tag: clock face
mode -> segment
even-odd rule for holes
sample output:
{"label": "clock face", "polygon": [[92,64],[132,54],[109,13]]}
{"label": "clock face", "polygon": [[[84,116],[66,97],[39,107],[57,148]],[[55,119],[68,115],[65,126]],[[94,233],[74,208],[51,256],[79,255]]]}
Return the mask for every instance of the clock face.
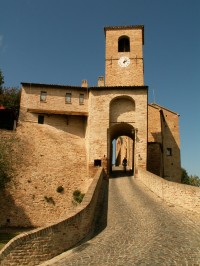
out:
{"label": "clock face", "polygon": [[128,57],[125,56],[121,57],[118,61],[118,65],[121,67],[127,67],[130,63],[130,59]]}

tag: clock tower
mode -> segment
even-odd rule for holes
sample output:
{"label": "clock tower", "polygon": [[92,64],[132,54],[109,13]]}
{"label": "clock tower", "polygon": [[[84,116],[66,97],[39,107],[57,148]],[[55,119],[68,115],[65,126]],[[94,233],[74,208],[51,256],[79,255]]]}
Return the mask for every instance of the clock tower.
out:
{"label": "clock tower", "polygon": [[136,26],[104,27],[105,37],[105,86],[143,86],[144,84],[143,48],[144,40],[144,26],[140,25]]}

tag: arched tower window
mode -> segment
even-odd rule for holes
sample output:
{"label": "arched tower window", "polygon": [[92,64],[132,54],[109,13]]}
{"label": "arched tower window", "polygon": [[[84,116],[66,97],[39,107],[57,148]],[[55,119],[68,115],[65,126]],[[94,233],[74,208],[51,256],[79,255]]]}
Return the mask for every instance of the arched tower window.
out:
{"label": "arched tower window", "polygon": [[130,52],[130,41],[128,36],[121,36],[118,40],[118,52]]}

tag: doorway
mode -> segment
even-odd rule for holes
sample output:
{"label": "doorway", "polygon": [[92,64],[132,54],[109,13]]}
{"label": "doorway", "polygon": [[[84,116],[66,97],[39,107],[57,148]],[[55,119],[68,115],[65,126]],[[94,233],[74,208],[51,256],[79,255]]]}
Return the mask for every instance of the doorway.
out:
{"label": "doorway", "polygon": [[[112,177],[117,177],[122,176],[133,175],[134,173],[135,143],[135,130],[133,126],[129,124],[125,123],[117,123],[109,128],[109,139],[108,143],[109,149],[108,155],[109,153],[109,175]],[[123,165],[123,159],[126,158],[127,162],[126,172]]]}

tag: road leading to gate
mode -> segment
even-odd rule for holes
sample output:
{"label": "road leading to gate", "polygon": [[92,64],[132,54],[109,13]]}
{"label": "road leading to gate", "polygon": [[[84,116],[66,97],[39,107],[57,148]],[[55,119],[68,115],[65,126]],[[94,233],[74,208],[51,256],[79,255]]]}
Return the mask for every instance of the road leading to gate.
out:
{"label": "road leading to gate", "polygon": [[70,266],[95,265],[99,266],[114,265],[126,266],[139,265],[200,265],[200,215],[165,202],[150,191],[147,187],[142,184],[140,180],[132,177],[123,177],[119,178],[114,178],[109,180],[109,187],[107,227],[99,234],[92,239],[42,265]]}

